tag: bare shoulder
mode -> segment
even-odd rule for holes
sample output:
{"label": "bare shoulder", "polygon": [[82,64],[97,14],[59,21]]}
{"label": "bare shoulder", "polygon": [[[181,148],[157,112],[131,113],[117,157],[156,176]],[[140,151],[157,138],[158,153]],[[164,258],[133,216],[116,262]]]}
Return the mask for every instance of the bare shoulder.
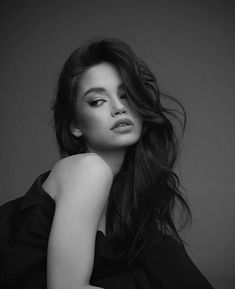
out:
{"label": "bare shoulder", "polygon": [[105,161],[95,153],[88,153],[84,154],[80,154],[67,157],[61,160],[55,164],[52,170],[51,174],[63,182],[70,179],[81,177],[86,177],[90,176],[91,177],[112,178],[112,173],[111,169]]}
{"label": "bare shoulder", "polygon": [[97,180],[104,181],[112,181],[113,176],[111,169],[105,161],[95,153],[88,153],[84,154],[79,154],[70,156],[62,159],[55,163],[48,177],[42,185],[44,190],[54,199],[55,199],[61,189],[68,191],[71,187],[77,187],[81,182],[88,181],[93,182],[91,181],[97,182]]}
{"label": "bare shoulder", "polygon": [[62,159],[57,162],[54,166],[52,170],[68,170],[79,169],[96,169],[107,170],[111,170],[107,164],[101,157],[94,153],[86,153],[84,154],[79,154],[70,156]]}

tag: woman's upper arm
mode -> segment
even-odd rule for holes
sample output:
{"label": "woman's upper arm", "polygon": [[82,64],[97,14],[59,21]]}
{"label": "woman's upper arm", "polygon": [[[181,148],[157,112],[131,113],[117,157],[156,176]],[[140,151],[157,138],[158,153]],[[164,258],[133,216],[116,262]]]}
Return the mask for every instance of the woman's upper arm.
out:
{"label": "woman's upper arm", "polygon": [[[48,275],[49,281],[55,284],[54,288],[75,288],[73,284],[80,284],[84,286],[88,284],[93,267],[95,243],[96,233],[100,217],[108,197],[112,182],[112,177],[111,172],[103,163],[96,159],[90,158],[86,159],[80,159],[80,162],[69,164],[65,163],[61,166],[56,168],[56,177],[60,179],[55,187],[57,191],[55,196],[56,208],[49,242],[48,259]],[[66,284],[61,284],[62,277],[65,272],[65,276]],[[58,284],[53,281],[60,280]]]}
{"label": "woman's upper arm", "polygon": [[[103,211],[105,205],[108,199],[109,192],[112,184],[113,176],[111,170],[105,162],[99,157],[93,154],[83,154],[85,155],[72,156],[64,159],[55,165],[47,179],[43,185],[43,189],[56,201],[56,217],[59,211],[61,215],[66,214],[70,222],[72,217],[72,219],[76,220],[76,226],[85,226],[88,231],[91,225],[97,228],[99,220]],[[67,222],[65,218],[63,222]]]}

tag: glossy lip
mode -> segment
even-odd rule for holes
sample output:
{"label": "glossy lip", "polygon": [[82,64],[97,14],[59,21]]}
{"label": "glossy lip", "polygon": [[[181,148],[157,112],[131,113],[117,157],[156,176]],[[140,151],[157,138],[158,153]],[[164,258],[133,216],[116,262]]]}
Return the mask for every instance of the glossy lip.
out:
{"label": "glossy lip", "polygon": [[133,122],[126,118],[125,119],[121,119],[116,121],[112,127],[110,128],[111,130],[115,128],[120,126],[122,124],[129,125],[133,125]]}

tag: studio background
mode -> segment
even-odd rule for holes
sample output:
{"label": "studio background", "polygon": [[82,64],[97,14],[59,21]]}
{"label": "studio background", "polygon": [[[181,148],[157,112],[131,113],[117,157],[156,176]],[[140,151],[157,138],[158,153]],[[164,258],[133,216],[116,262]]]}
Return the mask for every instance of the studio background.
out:
{"label": "studio background", "polygon": [[185,247],[192,259],[202,272],[216,288],[235,288],[235,179],[234,175],[235,153],[235,139],[234,135],[235,123],[235,36],[235,6],[233,1],[186,1],[181,0],[109,1],[100,0],[74,1],[2,1],[0,3],[0,54],[0,172],[0,204],[24,194],[39,174],[50,169],[59,158],[52,125],[50,107],[55,91],[57,77],[64,62],[74,49],[88,39],[97,36],[111,36],[119,38],[129,43],[136,53],[146,61],[157,77],[160,87],[163,91],[178,97],[185,107],[188,117],[188,123],[179,164],[177,168],[193,212],[193,223],[190,231],[182,233],[189,246]]}

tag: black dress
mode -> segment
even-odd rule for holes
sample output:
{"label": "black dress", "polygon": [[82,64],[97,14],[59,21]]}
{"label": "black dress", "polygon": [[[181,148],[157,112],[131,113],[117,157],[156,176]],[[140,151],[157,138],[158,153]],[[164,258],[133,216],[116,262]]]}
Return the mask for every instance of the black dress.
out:
{"label": "black dress", "polygon": [[[0,289],[46,289],[46,263],[48,239],[55,209],[55,201],[43,190],[41,185],[50,172],[47,172],[38,177],[25,196],[16,199],[5,204],[0,207]],[[158,289],[162,288],[167,289],[208,289],[212,288],[206,279],[193,263],[187,254],[183,246],[170,237],[164,237],[157,229],[149,231],[147,237],[147,245],[138,256],[134,265],[129,267],[127,263],[127,258],[125,254],[117,254],[106,237],[101,231],[97,231],[95,247],[95,255],[93,271],[90,281],[91,285],[98,286],[108,289]]]}

